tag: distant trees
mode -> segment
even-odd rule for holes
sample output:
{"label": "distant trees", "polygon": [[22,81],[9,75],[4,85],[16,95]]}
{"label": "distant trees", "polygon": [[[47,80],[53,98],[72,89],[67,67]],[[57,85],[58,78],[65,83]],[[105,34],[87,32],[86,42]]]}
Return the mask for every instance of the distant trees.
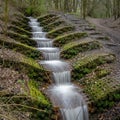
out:
{"label": "distant trees", "polygon": [[113,14],[115,19],[119,18],[120,16],[120,0],[113,0]]}
{"label": "distant trees", "polygon": [[53,7],[52,8],[54,9],[65,12],[70,12],[79,13],[81,17],[85,18],[87,16],[102,17],[109,17],[114,16],[115,20],[116,19],[120,17],[120,0],[46,0],[46,3],[50,2],[49,3],[49,8]]}

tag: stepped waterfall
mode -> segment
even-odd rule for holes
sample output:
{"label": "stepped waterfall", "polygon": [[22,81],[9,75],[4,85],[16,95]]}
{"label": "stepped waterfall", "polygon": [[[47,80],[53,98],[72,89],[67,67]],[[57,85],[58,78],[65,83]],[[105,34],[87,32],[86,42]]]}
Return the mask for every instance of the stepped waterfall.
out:
{"label": "stepped waterfall", "polygon": [[60,59],[60,49],[53,46],[53,40],[46,38],[46,32],[42,32],[42,27],[40,27],[40,23],[36,21],[38,20],[32,17],[29,17],[30,21],[29,22],[30,27],[31,25],[33,37],[31,38],[37,42],[37,49],[42,52],[44,59],[45,60],[40,61],[40,64],[43,65],[44,68],[51,71],[53,82],[53,84],[49,87],[48,92],[50,96],[50,98],[54,106],[58,106],[60,109],[61,115],[63,120],[88,120],[88,110],[87,105],[84,100],[82,96],[79,91],[81,90],[78,87],[71,83],[71,73],[70,68],[71,70],[69,63],[66,62]]}

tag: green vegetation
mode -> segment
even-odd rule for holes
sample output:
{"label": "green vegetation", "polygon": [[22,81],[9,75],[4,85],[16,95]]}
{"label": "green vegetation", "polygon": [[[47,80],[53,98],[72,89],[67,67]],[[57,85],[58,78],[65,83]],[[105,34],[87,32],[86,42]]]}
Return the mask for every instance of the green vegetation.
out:
{"label": "green vegetation", "polygon": [[56,28],[60,26],[62,26],[66,25],[66,22],[63,20],[57,20],[45,26],[43,26],[43,30],[47,32],[51,31]]}
{"label": "green vegetation", "polygon": [[35,48],[27,45],[25,44],[24,44],[17,42],[13,42],[2,40],[0,38],[0,45],[2,45],[4,41],[4,48],[7,48],[15,51],[25,55],[28,57],[35,59],[40,59],[38,60],[43,59],[40,57],[42,57],[41,53]]}
{"label": "green vegetation", "polygon": [[81,59],[75,63],[74,64],[73,66],[72,77],[74,80],[79,80],[84,76],[89,73],[93,70],[98,66],[106,63],[110,63],[114,61],[115,60],[115,56],[111,54],[103,53],[98,53],[100,54],[96,54],[90,55]]}
{"label": "green vegetation", "polygon": [[70,43],[68,42],[74,41],[80,39],[84,37],[87,37],[87,33],[83,32],[74,32],[76,33],[65,34],[67,35],[58,36],[58,37],[54,39],[54,45],[58,47],[58,46],[61,47],[65,44]]}
{"label": "green vegetation", "polygon": [[105,110],[104,109],[112,107],[114,104],[115,106],[115,102],[119,101],[120,97],[120,85],[117,84],[119,83],[115,80],[108,79],[102,78],[104,79],[88,79],[90,80],[86,82],[85,80],[84,83],[84,88],[85,92],[89,95],[89,97],[93,103],[94,107],[95,107],[95,111],[99,111],[98,112]]}
{"label": "green vegetation", "polygon": [[25,24],[25,23],[18,20],[15,20],[11,22],[12,25],[17,26],[24,29],[25,30],[30,31],[31,29],[30,25],[29,27],[27,22],[27,24]]}
{"label": "green vegetation", "polygon": [[26,44],[30,46],[36,46],[36,42],[28,37],[26,34],[21,34],[11,31],[9,31],[8,34],[8,36],[14,39],[19,42]]}
{"label": "green vegetation", "polygon": [[0,60],[0,65],[2,65],[2,67],[11,68],[18,71],[19,73],[23,73],[27,74],[29,78],[35,80],[35,81],[39,81],[40,83],[44,82],[43,83],[48,80],[46,74],[48,72],[44,72],[46,71],[42,68],[43,67],[39,65],[38,62],[30,58],[24,57],[19,61],[15,61],[12,59],[4,59],[4,64],[2,64],[3,59],[1,57]]}
{"label": "green vegetation", "polygon": [[55,14],[46,14],[48,15],[44,15],[37,18],[39,22],[42,22],[46,20],[56,16]]}
{"label": "green vegetation", "polygon": [[55,16],[50,18],[49,18],[41,22],[40,23],[41,27],[42,26],[48,25],[48,22],[50,24],[51,23],[60,18],[58,17],[60,16]]}
{"label": "green vegetation", "polygon": [[[31,119],[40,120],[44,119],[45,120],[49,120],[54,119],[52,105],[48,100],[41,92],[39,89],[38,84],[38,83],[33,80],[31,80],[26,83],[26,82],[25,80],[19,80],[16,82],[18,82],[20,86],[21,84],[22,91],[25,92],[21,95],[20,93],[13,95],[9,95],[5,94],[1,95],[0,93],[0,101],[2,104],[0,107],[1,108],[3,109],[1,110],[9,111],[10,115],[9,113],[8,118],[12,118],[10,117],[11,112],[10,111],[14,112],[14,114],[16,113],[17,115],[17,110],[20,114],[22,112],[24,114],[29,114],[29,118]],[[26,84],[27,84],[28,87],[26,89]],[[13,118],[15,117],[13,116],[12,116]]]}
{"label": "green vegetation", "polygon": [[49,33],[48,31],[47,37],[50,38],[54,38],[66,33],[70,32],[74,30],[74,27],[72,26],[62,26],[64,27],[59,27],[50,31]]}
{"label": "green vegetation", "polygon": [[24,34],[23,33],[30,37],[32,36],[31,32],[28,31],[20,27],[13,25],[9,27],[10,30],[20,34]]}
{"label": "green vegetation", "polygon": [[67,59],[73,58],[74,57],[80,53],[81,52],[89,51],[95,49],[102,47],[101,46],[99,42],[94,40],[88,39],[85,40],[84,38],[83,41],[76,42],[75,40],[75,42],[71,42],[67,44],[65,44],[62,48],[61,57]]}

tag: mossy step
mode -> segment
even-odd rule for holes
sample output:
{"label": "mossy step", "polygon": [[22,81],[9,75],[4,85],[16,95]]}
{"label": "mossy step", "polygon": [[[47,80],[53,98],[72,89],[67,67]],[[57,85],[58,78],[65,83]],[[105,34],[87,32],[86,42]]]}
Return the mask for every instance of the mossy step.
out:
{"label": "mossy step", "polygon": [[7,33],[9,37],[14,38],[12,39],[16,39],[15,40],[28,45],[30,46],[34,46],[34,47],[38,44],[33,40],[28,37],[30,36],[24,35],[22,35],[18,33],[16,33],[12,31],[8,31],[8,33]]}
{"label": "mossy step", "polygon": [[54,46],[55,46],[59,47],[57,46],[61,47],[65,44],[69,43],[69,42],[77,40],[81,38],[89,36],[86,34],[88,33],[82,32],[73,32],[75,33],[66,34],[55,38],[53,44],[54,42]]}
{"label": "mossy step", "polygon": [[105,53],[97,53],[99,54],[95,54],[89,55],[77,61],[73,64],[72,77],[72,79],[77,80],[79,80],[84,76],[89,73],[98,66],[106,63],[110,63],[114,61],[115,60],[115,56],[113,54]]}
{"label": "mossy step", "polygon": [[107,36],[99,35],[91,35],[91,37],[96,39],[103,40],[109,40],[111,39]]}
{"label": "mossy step", "polygon": [[26,24],[23,22],[16,20],[15,20],[11,22],[11,24],[17,26],[26,30],[29,31],[31,30],[31,27],[27,24],[29,23]]}
{"label": "mossy step", "polygon": [[83,52],[91,50],[96,49],[101,47],[101,45],[98,41],[90,39],[91,38],[86,38],[88,39],[84,39],[81,41],[77,41],[71,42],[67,44],[66,44],[62,47],[61,56],[62,58],[67,59],[73,58],[73,57],[77,55],[81,52]]}
{"label": "mossy step", "polygon": [[23,33],[29,36],[30,38],[32,35],[32,33],[31,32],[24,29],[20,27],[13,25],[12,25],[8,28],[11,30],[20,34],[24,34]]}
{"label": "mossy step", "polygon": [[54,29],[55,28],[60,26],[61,25],[65,25],[67,23],[63,20],[57,20],[45,26],[43,26],[43,30],[47,32],[48,32]]}
{"label": "mossy step", "polygon": [[117,84],[119,84],[118,81],[106,78],[102,78],[104,79],[93,79],[89,80],[89,83],[86,82],[86,84],[84,84],[84,88],[85,92],[93,102],[93,105],[96,109],[96,111],[100,111],[99,112],[107,108],[107,109],[115,105],[115,102],[119,101],[120,97],[120,85]]}
{"label": "mossy step", "polygon": [[17,61],[11,58],[10,60],[10,58],[8,59],[4,58],[4,65],[3,62],[3,58],[0,58],[0,64],[2,67],[11,68],[18,71],[19,73],[23,73],[27,74],[30,79],[38,81],[42,84],[46,82],[49,82],[47,76],[45,75],[50,73],[46,72],[42,66],[38,64],[38,62],[30,58],[24,57],[23,58],[19,58],[19,60],[17,60]]}
{"label": "mossy step", "polygon": [[40,51],[39,53],[38,49],[37,51],[36,48],[29,46],[25,44],[23,44],[19,42],[12,42],[5,40],[7,41],[0,39],[0,45],[2,46],[4,42],[4,47],[10,49],[11,49],[22,54],[26,55],[28,57],[35,59],[42,59],[42,55]]}
{"label": "mossy step", "polygon": [[48,14],[41,16],[37,18],[39,22],[41,22],[48,19],[56,16],[55,14]]}
{"label": "mossy step", "polygon": [[14,16],[18,19],[26,21],[26,22],[30,20],[24,15],[25,14],[19,13],[21,14],[15,13]]}
{"label": "mossy step", "polygon": [[49,24],[53,22],[58,19],[59,19],[59,16],[55,16],[53,17],[48,19],[41,22],[40,23],[41,26],[44,26]]}
{"label": "mossy step", "polygon": [[63,34],[74,30],[75,28],[72,26],[65,26],[61,27],[54,29],[49,32],[48,32],[46,36],[49,38],[53,38],[58,37],[58,36]]}

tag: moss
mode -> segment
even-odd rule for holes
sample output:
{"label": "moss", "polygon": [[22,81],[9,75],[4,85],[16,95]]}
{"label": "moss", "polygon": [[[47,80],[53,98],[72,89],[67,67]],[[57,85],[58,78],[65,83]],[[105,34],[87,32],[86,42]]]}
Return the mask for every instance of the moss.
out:
{"label": "moss", "polygon": [[39,106],[37,107],[46,111],[44,112],[39,113],[41,112],[39,112],[32,114],[32,118],[36,119],[34,118],[42,120],[43,119],[47,120],[51,120],[52,118],[53,112],[53,108],[51,104],[40,91],[36,82],[32,81],[29,81],[30,95],[33,99],[34,98],[33,100],[35,101],[33,102],[35,106]]}
{"label": "moss", "polygon": [[28,22],[26,23],[16,20],[14,20],[14,22],[13,20],[11,24],[19,27],[24,29],[25,30],[30,31],[31,29],[31,28],[28,24]]}
{"label": "moss", "polygon": [[[55,114],[53,110],[53,106],[52,105],[45,95],[40,91],[38,86],[38,82],[36,82],[33,80],[28,81],[27,84],[27,90],[26,88],[26,84],[25,80],[19,80],[19,85],[21,85],[23,93],[22,94],[20,93],[16,95],[4,96],[0,96],[0,102],[4,104],[6,104],[5,100],[9,101],[6,103],[14,106],[4,106],[4,110],[5,108],[6,112],[9,108],[9,112],[10,114],[10,110],[15,113],[17,111],[18,111],[20,115],[21,112],[25,114],[26,113],[28,114],[27,118],[31,119],[31,120],[35,119],[33,120],[54,120],[54,114]],[[19,110],[18,108],[19,106]]]}
{"label": "moss", "polygon": [[0,58],[0,65],[2,65],[4,67],[11,68],[19,72],[19,73],[23,73],[27,74],[30,79],[36,80],[40,81],[41,84],[47,82],[49,82],[47,77],[46,74],[50,74],[44,70],[42,66],[38,64],[38,62],[32,59],[26,57],[24,58],[23,58],[19,61],[15,61],[8,59],[10,60],[6,59],[4,60],[4,64],[2,64],[3,60],[4,59]]}
{"label": "moss", "polygon": [[74,80],[78,80],[84,76],[89,73],[98,66],[103,64],[113,62],[115,60],[115,56],[111,54],[104,53],[101,53],[97,54],[93,55],[95,54],[91,55],[90,55],[86,57],[85,57],[82,59],[76,62],[73,66],[72,77]]}
{"label": "moss", "polygon": [[32,36],[31,32],[28,31],[20,27],[12,25],[12,26],[9,27],[9,29],[20,34],[24,34],[23,33],[29,36],[30,38]]}
{"label": "moss", "polygon": [[95,71],[96,73],[97,78],[100,78],[105,77],[105,76],[110,74],[110,71],[106,69],[98,69]]}
{"label": "moss", "polygon": [[12,32],[14,31],[9,31],[8,33],[8,37],[9,36],[17,41],[21,42],[22,43],[26,44],[30,46],[36,46],[36,42],[28,37],[27,35],[22,34],[22,35],[18,33]]}
{"label": "moss", "polygon": [[4,40],[0,40],[0,45],[3,45],[4,42],[4,47],[10,49],[11,49],[22,54],[26,55],[28,57],[35,59],[40,59],[38,60],[42,59],[41,55],[42,57],[41,51],[40,53],[37,49],[36,51],[36,48],[30,46],[17,42],[9,42]]}
{"label": "moss", "polygon": [[44,15],[37,18],[39,22],[40,22],[44,21],[48,19],[56,16],[55,14],[46,14],[48,15]]}
{"label": "moss", "polygon": [[41,103],[45,105],[46,106],[48,106],[50,104],[43,94],[41,92],[39,89],[38,83],[36,81],[30,80],[28,85],[29,89],[30,95],[34,100],[36,100]]}
{"label": "moss", "polygon": [[[114,104],[115,106],[115,102],[120,101],[117,99],[120,99],[120,85],[116,86],[117,82],[116,80],[106,79],[105,78],[103,79],[90,80],[92,81],[90,82],[85,85],[84,84],[85,91],[93,102],[93,105],[96,109],[96,111],[100,112],[107,108],[107,109],[113,106]],[[113,82],[114,80],[114,84]]]}
{"label": "moss", "polygon": [[58,28],[51,30],[53,31],[48,32],[47,37],[49,38],[53,38],[58,37],[58,36],[63,34],[74,30],[74,27],[72,26],[65,26]]}
{"label": "moss", "polygon": [[76,42],[71,42],[67,44],[65,46],[64,45],[62,49],[63,49],[61,53],[61,57],[67,59],[73,58],[75,56],[81,52],[83,52],[95,49],[100,48],[101,45],[100,44],[98,41],[90,40],[82,40],[84,41]]}
{"label": "moss", "polygon": [[82,38],[87,36],[87,33],[83,32],[74,32],[76,33],[72,33],[60,36],[54,39],[54,45],[58,47],[58,46],[61,47],[65,44],[66,44],[72,41]]}
{"label": "moss", "polygon": [[15,12],[14,16],[19,20],[20,20],[24,22],[28,22],[29,20],[25,15],[20,13],[21,14],[16,14]]}
{"label": "moss", "polygon": [[56,26],[59,27],[61,25],[66,25],[66,22],[63,20],[57,20],[43,27],[43,30],[47,32],[52,30],[56,28]]}
{"label": "moss", "polygon": [[53,22],[58,19],[59,19],[59,16],[54,16],[54,17],[47,19],[41,22],[40,23],[41,26],[44,26],[49,24]]}

